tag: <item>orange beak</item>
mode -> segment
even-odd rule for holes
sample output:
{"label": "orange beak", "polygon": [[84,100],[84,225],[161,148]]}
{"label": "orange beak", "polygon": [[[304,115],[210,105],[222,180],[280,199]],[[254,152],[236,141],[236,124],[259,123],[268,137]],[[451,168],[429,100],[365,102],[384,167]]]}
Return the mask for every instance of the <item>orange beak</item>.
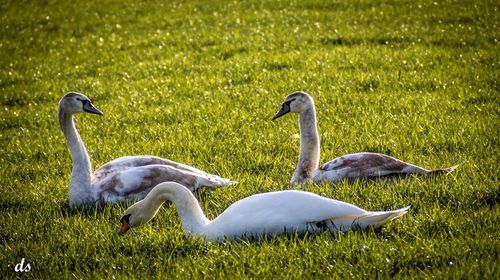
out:
{"label": "orange beak", "polygon": [[123,221],[121,224],[121,226],[118,232],[118,235],[123,236],[130,228],[129,224],[127,222]]}

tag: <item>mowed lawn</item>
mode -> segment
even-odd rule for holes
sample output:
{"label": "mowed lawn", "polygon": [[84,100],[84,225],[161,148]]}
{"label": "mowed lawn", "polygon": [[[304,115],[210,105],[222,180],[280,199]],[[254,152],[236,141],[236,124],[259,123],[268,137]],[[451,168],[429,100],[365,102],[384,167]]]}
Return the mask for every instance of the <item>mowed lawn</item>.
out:
{"label": "mowed lawn", "polygon": [[[101,279],[198,278],[247,279],[404,278],[499,279],[500,226],[499,139],[500,124],[499,63],[500,17],[498,1],[308,1],[22,1],[2,0],[0,8],[0,279]],[[237,186],[196,194],[209,219],[215,217],[234,201],[256,193],[287,189],[298,158],[299,146],[297,115],[288,115],[271,122],[285,96],[297,90],[307,91],[315,99],[321,143],[321,164],[343,154],[366,151],[381,152],[427,168],[445,168],[459,163],[458,169],[448,176],[407,180],[326,184],[301,188],[318,194],[352,203],[369,210],[386,210],[412,206],[406,215],[378,230],[332,235],[283,236],[263,241],[212,243],[185,237],[174,206],[163,207],[155,221],[120,238],[116,233],[126,205],[111,205],[74,211],[69,209],[67,197],[72,160],[57,121],[57,102],[68,91],[84,92],[105,115],[78,115],[76,123],[88,150],[94,168],[120,156],[150,154],[189,164],[208,172],[239,181]],[[22,259],[31,271],[15,272]]]}

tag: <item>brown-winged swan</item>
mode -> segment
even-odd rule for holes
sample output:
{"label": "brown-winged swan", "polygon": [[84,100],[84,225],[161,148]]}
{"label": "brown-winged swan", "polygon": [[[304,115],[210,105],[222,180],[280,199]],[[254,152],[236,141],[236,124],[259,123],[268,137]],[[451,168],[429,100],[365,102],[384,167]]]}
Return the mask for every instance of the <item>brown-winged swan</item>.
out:
{"label": "brown-winged swan", "polygon": [[389,177],[405,177],[410,174],[447,174],[453,171],[457,165],[444,169],[432,170],[428,170],[392,157],[384,154],[364,152],[344,155],[324,164],[318,168],[320,155],[320,144],[318,132],[316,124],[316,113],[313,99],[306,92],[296,92],[287,96],[282,104],[281,109],[274,115],[273,120],[274,120],[290,112],[299,114],[300,146],[300,151],[299,158],[296,169],[291,180],[291,185],[298,185],[306,183],[311,180],[318,184],[324,181],[332,182],[344,179],[351,181],[359,178],[364,179],[368,178]]}
{"label": "brown-winged swan", "polygon": [[155,156],[127,156],[121,157],[105,164],[92,173],[91,163],[86,149],[74,123],[73,114],[86,113],[101,115],[104,114],[94,106],[89,98],[79,93],[72,92],[65,95],[59,102],[58,115],[60,127],[66,139],[72,159],[72,170],[69,193],[69,207],[76,207],[97,204],[114,203],[144,198],[153,187],[162,182],[173,181],[180,183],[186,186],[192,191],[202,186],[211,189],[235,184],[236,182],[214,175],[208,174],[196,168]]}

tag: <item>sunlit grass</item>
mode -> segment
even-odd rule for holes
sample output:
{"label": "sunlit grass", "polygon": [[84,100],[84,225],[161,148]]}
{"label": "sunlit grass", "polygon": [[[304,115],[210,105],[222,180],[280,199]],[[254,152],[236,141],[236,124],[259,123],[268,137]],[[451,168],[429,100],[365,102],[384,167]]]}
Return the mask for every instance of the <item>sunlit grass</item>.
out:
{"label": "sunlit grass", "polygon": [[[498,278],[499,226],[499,134],[498,3],[490,1],[299,1],[222,1],[112,1],[0,2],[0,210],[0,275],[4,278],[22,277],[13,268],[24,257],[32,269],[24,277],[41,278],[169,278],[174,277],[241,278]],[[451,176],[409,181],[340,183],[309,186],[307,190],[373,210],[393,209],[412,205],[408,214],[379,231],[353,232],[336,237],[325,234],[303,237],[280,237],[261,242],[210,243],[184,237],[174,206],[162,209],[156,222],[120,238],[115,234],[124,205],[115,205],[72,212],[66,203],[71,162],[63,136],[57,125],[57,103],[68,90],[86,93],[106,115],[77,115],[77,125],[89,152],[94,168],[123,155],[151,154],[169,158],[241,182],[235,187],[197,193],[208,218],[214,218],[236,200],[260,192],[287,189],[297,159],[299,147],[297,116],[286,116],[274,122],[270,120],[287,94],[304,89],[315,98],[322,149],[322,163],[344,154],[363,151],[382,152],[427,168],[440,168],[461,164]]]}

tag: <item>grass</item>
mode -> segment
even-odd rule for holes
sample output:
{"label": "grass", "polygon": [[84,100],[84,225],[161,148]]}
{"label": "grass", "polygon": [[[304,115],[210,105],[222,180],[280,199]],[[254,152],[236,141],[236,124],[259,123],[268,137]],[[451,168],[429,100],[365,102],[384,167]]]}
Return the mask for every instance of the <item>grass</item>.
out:
{"label": "grass", "polygon": [[[26,278],[233,278],[444,278],[497,279],[499,275],[499,131],[499,4],[495,1],[233,1],[32,1],[3,0],[0,4],[0,205],[0,277],[5,279]],[[77,125],[89,152],[94,168],[122,155],[150,154],[170,158],[240,182],[236,187],[198,193],[201,205],[211,219],[237,200],[258,192],[286,189],[295,166],[299,148],[296,116],[286,116],[274,122],[270,120],[287,94],[304,89],[315,98],[322,149],[322,163],[346,153],[365,151],[382,152],[431,169],[461,164],[450,176],[410,181],[341,183],[307,187],[310,191],[373,210],[393,209],[411,205],[410,213],[379,231],[351,232],[336,237],[325,234],[303,237],[278,237],[262,242],[233,242],[214,244],[184,237],[174,207],[163,207],[156,223],[139,229],[120,239],[116,234],[124,204],[74,211],[68,209],[67,194],[72,162],[57,123],[57,104],[64,92],[79,91],[90,97],[106,116],[79,115]],[[16,273],[13,267],[24,258],[32,267],[28,273]]]}

